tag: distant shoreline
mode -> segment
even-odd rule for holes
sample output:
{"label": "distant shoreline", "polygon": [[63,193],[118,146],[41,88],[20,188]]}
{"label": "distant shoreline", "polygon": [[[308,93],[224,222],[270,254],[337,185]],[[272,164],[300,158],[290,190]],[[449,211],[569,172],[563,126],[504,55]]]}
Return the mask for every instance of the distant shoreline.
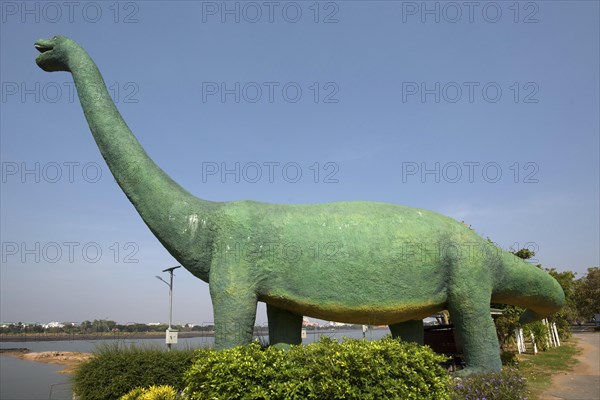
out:
{"label": "distant shoreline", "polygon": [[[160,339],[165,338],[165,332],[138,333],[120,332],[116,333],[113,332],[104,334],[70,334],[0,334],[0,343],[13,342],[31,342],[52,341],[101,340],[125,340],[148,339]],[[210,337],[214,336],[214,332],[179,332],[179,338]]]}
{"label": "distant shoreline", "polygon": [[[159,332],[138,333],[130,332],[109,332],[107,333],[81,334],[45,334],[41,333],[31,334],[0,334],[0,343],[19,342],[40,342],[63,341],[75,341],[82,340],[86,341],[95,340],[127,340],[150,339],[165,339],[165,332]],[[201,337],[214,337],[214,331],[208,331],[206,332],[179,332],[178,337],[181,339]],[[356,328],[334,329],[326,328],[314,331],[309,329],[306,333],[310,335],[316,332],[320,334],[353,331],[358,329]],[[268,332],[265,327],[265,331],[255,331],[253,336],[268,336]],[[372,327],[373,330],[383,329],[381,327]]]}

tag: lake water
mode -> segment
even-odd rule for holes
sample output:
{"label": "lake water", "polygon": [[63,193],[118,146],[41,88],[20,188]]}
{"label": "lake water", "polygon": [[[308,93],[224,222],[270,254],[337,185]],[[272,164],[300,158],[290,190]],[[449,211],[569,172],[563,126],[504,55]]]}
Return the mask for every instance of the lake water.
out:
{"label": "lake water", "polygon": [[71,399],[69,376],[64,374],[58,374],[56,371],[63,369],[63,366],[39,363],[20,359],[10,356],[3,356],[0,356],[0,399],[5,400],[11,400],[24,399],[28,400],[41,399]]}
{"label": "lake water", "polygon": [[[12,356],[0,355],[0,400],[34,400],[43,399],[64,400],[71,399],[70,376],[57,373],[64,366],[22,360]],[[107,344],[132,345],[165,346],[164,338],[159,339],[119,340],[92,340],[20,342],[0,342],[0,348],[29,348],[32,352],[55,351],[86,352],[93,352],[97,346]],[[339,339],[345,337],[362,338],[362,330],[334,331],[319,330],[314,332],[309,331],[302,344],[309,344],[323,336]],[[197,337],[195,338],[180,338],[174,347],[185,348],[195,348],[213,346],[213,337]],[[369,340],[380,339],[389,333],[389,329],[375,329],[367,331],[366,336]],[[268,336],[261,339],[268,340]]]}

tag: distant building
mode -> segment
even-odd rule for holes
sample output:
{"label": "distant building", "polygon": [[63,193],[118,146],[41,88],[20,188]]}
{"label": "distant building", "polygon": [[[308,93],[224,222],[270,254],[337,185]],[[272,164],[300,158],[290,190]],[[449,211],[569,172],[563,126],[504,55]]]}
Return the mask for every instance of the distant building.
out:
{"label": "distant building", "polygon": [[328,326],[333,327],[342,327],[347,326],[350,324],[337,322],[331,321],[329,321]]}
{"label": "distant building", "polygon": [[305,327],[318,327],[320,326],[319,323],[315,322],[311,322],[308,318],[304,317],[303,319],[302,326]]}
{"label": "distant building", "polygon": [[63,323],[57,322],[52,322],[48,323],[41,326],[45,329],[56,328],[63,328],[65,325]]}
{"label": "distant building", "polygon": [[20,326],[23,330],[23,328],[27,328],[33,326],[43,326],[42,324],[35,322],[2,322],[0,327],[4,328],[8,328],[12,325],[17,327]]}

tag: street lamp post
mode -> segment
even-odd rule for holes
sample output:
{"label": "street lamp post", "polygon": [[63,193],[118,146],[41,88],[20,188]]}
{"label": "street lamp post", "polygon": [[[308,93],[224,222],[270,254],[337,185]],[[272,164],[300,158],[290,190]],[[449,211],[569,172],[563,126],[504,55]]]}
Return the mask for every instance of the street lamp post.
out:
{"label": "street lamp post", "polygon": [[168,282],[161,277],[157,275],[156,278],[160,280],[166,284],[169,288],[170,309],[169,318],[169,324],[168,328],[166,332],[166,341],[168,350],[171,350],[171,346],[173,343],[177,344],[177,331],[171,329],[172,321],[172,303],[173,281],[173,271],[182,266],[174,266],[176,267],[167,268],[161,272],[168,272],[170,275],[170,282]]}

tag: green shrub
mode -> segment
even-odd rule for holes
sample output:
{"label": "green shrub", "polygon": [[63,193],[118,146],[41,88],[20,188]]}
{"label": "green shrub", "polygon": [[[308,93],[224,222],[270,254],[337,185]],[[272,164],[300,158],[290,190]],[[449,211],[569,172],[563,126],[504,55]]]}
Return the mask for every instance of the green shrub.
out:
{"label": "green shrub", "polygon": [[176,400],[178,393],[176,389],[171,386],[167,385],[163,385],[159,386],[154,385],[148,388],[138,388],[134,389],[120,398],[120,400]]}
{"label": "green shrub", "polygon": [[453,389],[454,389],[452,400],[478,399],[495,400],[523,400],[527,398],[526,386],[526,382],[518,370],[514,368],[503,368],[501,372],[475,374],[464,378],[455,378]]}
{"label": "green shrub", "polygon": [[118,399],[125,394],[138,387],[149,387],[153,385],[169,385],[181,390],[184,386],[183,377],[184,373],[192,364],[194,356],[194,350],[173,350],[169,352],[155,347],[149,347],[123,346],[119,348],[117,344],[100,347],[94,352],[94,356],[79,366],[75,372],[73,379],[73,391],[79,400],[105,400]]}
{"label": "green shrub", "polygon": [[524,326],[524,334],[526,338],[529,338],[531,333],[533,333],[535,341],[536,346],[539,351],[545,351],[549,349],[548,342],[549,328],[540,321],[535,322],[531,323]]}
{"label": "green shrub", "polygon": [[501,361],[503,366],[514,366],[518,364],[518,362],[517,353],[512,351],[505,351],[501,353]]}
{"label": "green shrub", "polygon": [[119,400],[139,400],[139,397],[147,391],[143,388],[141,386],[130,391],[121,397],[120,398]]}
{"label": "green shrub", "polygon": [[446,357],[435,353],[429,348],[391,339],[372,341],[349,339],[341,343],[324,337],[319,342],[304,346],[293,346],[288,352],[270,348],[262,350],[258,343],[217,352],[209,349],[199,349],[193,365],[184,376],[187,384],[186,392],[190,399],[330,399],[449,399],[450,393],[449,377],[440,364]]}

